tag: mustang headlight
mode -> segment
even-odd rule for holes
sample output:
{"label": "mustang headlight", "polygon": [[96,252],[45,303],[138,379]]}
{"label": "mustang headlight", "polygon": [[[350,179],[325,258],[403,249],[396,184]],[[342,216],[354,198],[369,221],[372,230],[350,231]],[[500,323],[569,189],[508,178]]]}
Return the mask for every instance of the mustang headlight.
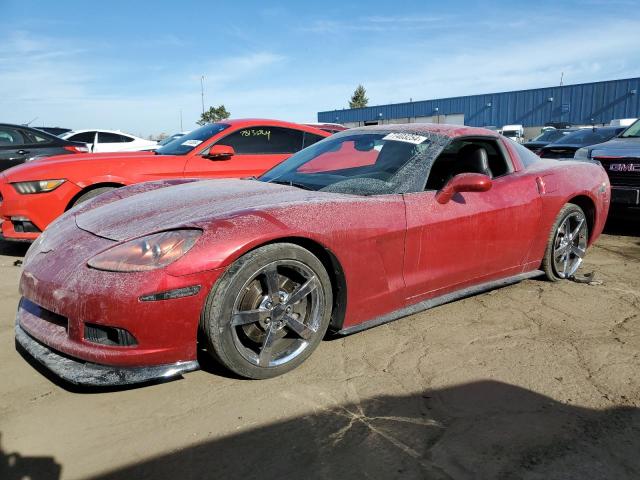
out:
{"label": "mustang headlight", "polygon": [[589,153],[589,149],[587,148],[580,148],[575,152],[574,156],[574,159],[578,159],[583,160],[588,159],[590,158]]}
{"label": "mustang headlight", "polygon": [[93,268],[107,271],[128,272],[146,271],[164,267],[176,261],[187,253],[193,246],[202,233],[200,230],[175,230],[155,234],[133,240],[114,247],[90,259],[87,264]]}
{"label": "mustang headlight", "polygon": [[12,184],[18,193],[23,194],[32,194],[48,192],[53,191],[66,181],[63,179],[57,179],[53,180],[45,180],[35,181],[17,182]]}

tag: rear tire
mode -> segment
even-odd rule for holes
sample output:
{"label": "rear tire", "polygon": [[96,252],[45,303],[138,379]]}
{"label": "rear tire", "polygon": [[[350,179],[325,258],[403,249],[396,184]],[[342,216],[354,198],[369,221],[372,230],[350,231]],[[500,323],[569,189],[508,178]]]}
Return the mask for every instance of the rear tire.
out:
{"label": "rear tire", "polygon": [[116,189],[116,187],[99,187],[88,191],[76,199],[72,206],[74,207],[80,204],[98,196],[102,194]]}
{"label": "rear tire", "polygon": [[548,238],[547,245],[543,259],[542,268],[550,282],[570,278],[574,275],[580,266],[586,251],[589,236],[587,220],[583,210],[575,204],[567,203],[560,211],[554,223]]}
{"label": "rear tire", "polygon": [[279,243],[264,246],[248,253],[236,261],[218,281],[208,297],[201,319],[201,325],[207,339],[209,352],[223,365],[240,376],[253,379],[264,379],[277,376],[296,368],[308,358],[324,337],[330,321],[332,306],[332,292],[330,279],[321,261],[307,250],[295,244]]}

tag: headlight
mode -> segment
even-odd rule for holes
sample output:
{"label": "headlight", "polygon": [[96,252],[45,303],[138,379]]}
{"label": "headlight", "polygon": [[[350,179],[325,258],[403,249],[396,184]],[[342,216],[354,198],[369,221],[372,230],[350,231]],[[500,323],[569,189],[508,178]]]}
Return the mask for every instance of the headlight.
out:
{"label": "headlight", "polygon": [[146,271],[164,267],[176,261],[183,256],[192,248],[202,232],[198,230],[174,230],[151,235],[130,241],[112,248],[90,259],[88,265],[93,268],[107,271],[128,272]]}
{"label": "headlight", "polygon": [[44,180],[36,181],[18,182],[12,184],[18,193],[23,194],[31,194],[49,192],[54,190],[64,183],[66,181],[63,179],[58,179],[56,180]]}
{"label": "headlight", "polygon": [[588,148],[579,148],[575,153],[574,155],[574,159],[579,159],[583,160],[585,159],[589,159],[590,157],[589,153],[590,153]]}

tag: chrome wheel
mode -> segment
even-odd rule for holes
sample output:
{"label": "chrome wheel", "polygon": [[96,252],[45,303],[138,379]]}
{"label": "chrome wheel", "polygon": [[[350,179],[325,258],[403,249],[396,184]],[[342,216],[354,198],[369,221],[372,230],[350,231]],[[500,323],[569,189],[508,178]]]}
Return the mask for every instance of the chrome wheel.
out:
{"label": "chrome wheel", "polygon": [[243,358],[252,364],[261,367],[276,367],[287,363],[298,357],[309,347],[313,338],[319,333],[325,306],[321,283],[311,268],[303,263],[295,260],[278,260],[263,267],[253,274],[240,290],[235,299],[231,314],[231,327],[234,346]]}
{"label": "chrome wheel", "polygon": [[586,252],[587,244],[587,224],[585,216],[582,212],[574,211],[566,216],[558,228],[556,232],[553,244],[552,256],[555,273],[561,278],[569,278],[576,272],[581,264]]}

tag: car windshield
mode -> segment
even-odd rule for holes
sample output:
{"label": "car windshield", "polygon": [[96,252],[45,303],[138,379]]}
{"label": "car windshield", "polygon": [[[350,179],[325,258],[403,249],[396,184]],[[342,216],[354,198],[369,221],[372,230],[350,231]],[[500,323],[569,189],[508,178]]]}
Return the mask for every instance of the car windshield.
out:
{"label": "car windshield", "polygon": [[158,145],[163,146],[168,144],[178,138],[180,138],[185,135],[183,134],[174,134],[158,142]]}
{"label": "car windshield", "polygon": [[604,142],[614,137],[619,130],[612,128],[593,129],[589,128],[587,129],[582,129],[565,136],[553,143],[562,144],[582,145],[585,146]]}
{"label": "car windshield", "polygon": [[627,128],[620,136],[624,138],[627,138],[640,137],[640,120],[637,120],[637,121]]}
{"label": "car windshield", "polygon": [[421,134],[398,132],[360,132],[337,134],[302,150],[260,177],[260,181],[290,185],[311,190],[366,195],[396,193],[402,190],[412,183],[423,183],[416,189],[423,189],[427,172],[433,160],[450,140],[438,135],[426,133]]}
{"label": "car windshield", "polygon": [[543,132],[539,135],[531,140],[533,142],[552,142],[561,138],[571,132],[553,129],[555,130],[547,130]]}
{"label": "car windshield", "polygon": [[190,152],[196,147],[205,141],[229,127],[229,124],[215,123],[207,124],[193,131],[186,135],[177,138],[156,150],[156,154],[161,155],[185,155]]}

